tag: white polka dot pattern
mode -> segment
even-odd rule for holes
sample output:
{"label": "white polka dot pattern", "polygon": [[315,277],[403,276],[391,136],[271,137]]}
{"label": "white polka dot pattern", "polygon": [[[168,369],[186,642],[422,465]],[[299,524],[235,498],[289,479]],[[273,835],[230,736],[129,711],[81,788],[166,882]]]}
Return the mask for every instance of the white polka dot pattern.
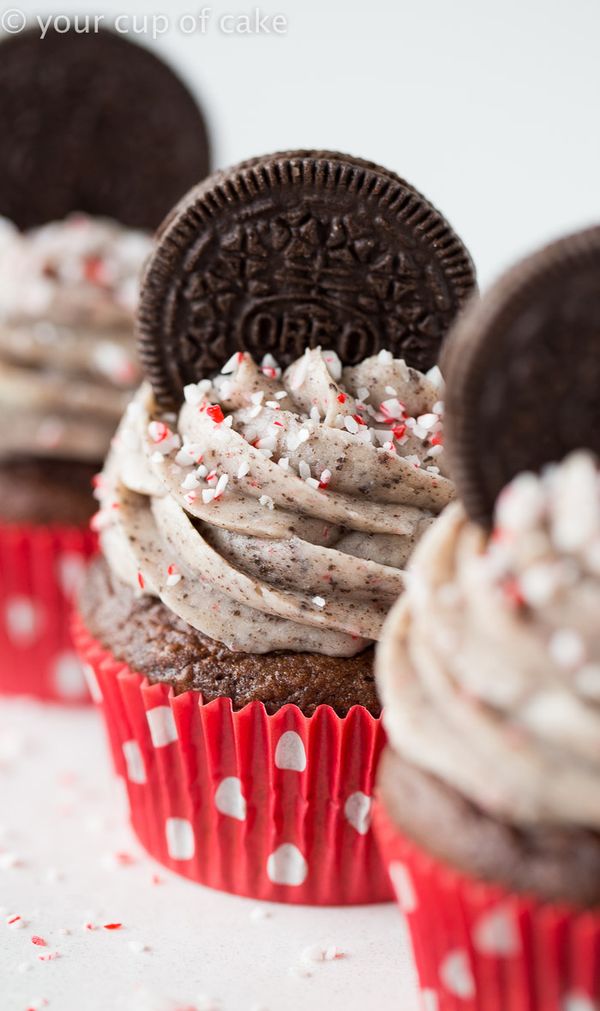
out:
{"label": "white polka dot pattern", "polygon": [[371,822],[371,816],[372,798],[368,796],[361,791],[356,791],[347,798],[344,808],[344,815],[349,824],[361,835],[365,835],[369,830]]}
{"label": "white polka dot pattern", "polygon": [[130,782],[139,785],[146,783],[146,772],[144,760],[139,746],[137,740],[129,740],[122,743],[122,750],[126,765],[127,777]]}
{"label": "white polka dot pattern", "polygon": [[469,964],[467,952],[462,949],[456,949],[447,953],[440,966],[440,978],[442,983],[447,991],[458,998],[466,1000],[472,998],[475,994],[475,985]]}
{"label": "white polka dot pattern", "polygon": [[75,597],[81,588],[86,569],[86,561],[82,555],[75,552],[65,552],[57,558],[57,576],[59,584],[63,593],[67,598],[71,599]]}
{"label": "white polka dot pattern", "polygon": [[410,914],[416,911],[418,907],[418,901],[411,874],[407,867],[399,861],[392,861],[389,866],[389,873],[397,898],[399,904],[405,914]]}
{"label": "white polka dot pattern", "polygon": [[269,857],[267,861],[267,875],[274,884],[293,886],[299,886],[303,884],[308,874],[308,865],[303,855],[295,845],[286,843],[279,846]]}
{"label": "white polka dot pattern", "polygon": [[305,770],[307,763],[306,753],[302,739],[296,731],[286,731],[281,736],[277,744],[275,752],[275,765],[280,769],[301,772]]}
{"label": "white polka dot pattern", "polygon": [[57,655],[53,661],[51,675],[53,684],[57,694],[60,698],[71,700],[83,699],[86,695],[86,684],[82,667],[77,655],[72,650],[66,650]]}
{"label": "white polka dot pattern", "polygon": [[561,1007],[561,1011],[598,1011],[598,1005],[588,996],[579,992],[572,992],[564,996]]}
{"label": "white polka dot pattern", "polygon": [[40,633],[43,622],[43,618],[40,605],[30,598],[22,595],[16,595],[7,599],[5,606],[5,621],[7,634],[10,640],[17,646],[24,648],[31,646]]}
{"label": "white polka dot pattern", "polygon": [[429,989],[425,989],[421,991],[422,1011],[439,1011],[439,1001],[437,993],[433,990]]}
{"label": "white polka dot pattern", "polygon": [[155,748],[159,748],[164,747],[178,740],[178,734],[172,710],[166,706],[157,706],[151,709],[147,710],[146,715],[152,741]]}
{"label": "white polka dot pattern", "polygon": [[95,672],[92,666],[87,663],[83,665],[83,674],[91,697],[94,703],[101,704],[103,700],[102,690],[101,689]]}
{"label": "white polka dot pattern", "polygon": [[193,858],[195,853],[195,838],[193,828],[191,824],[187,819],[171,817],[166,820],[165,829],[168,853],[171,859],[181,861],[189,860]]}
{"label": "white polka dot pattern", "polygon": [[239,778],[232,776],[223,779],[220,783],[215,793],[215,804],[217,808],[222,814],[240,821],[244,821],[246,817],[246,801],[243,795],[241,782]]}
{"label": "white polka dot pattern", "polygon": [[512,913],[508,907],[498,906],[482,914],[475,924],[472,933],[474,946],[482,954],[509,957],[516,955],[520,950],[520,940],[517,927]]}

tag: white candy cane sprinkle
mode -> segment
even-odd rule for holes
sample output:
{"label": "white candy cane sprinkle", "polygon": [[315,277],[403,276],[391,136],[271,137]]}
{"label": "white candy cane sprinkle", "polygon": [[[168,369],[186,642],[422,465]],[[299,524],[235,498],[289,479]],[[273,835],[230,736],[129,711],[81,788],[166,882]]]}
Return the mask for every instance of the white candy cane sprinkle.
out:
{"label": "white candy cane sprinkle", "polygon": [[166,582],[167,586],[172,587],[178,584],[182,578],[182,575],[174,564],[168,565]]}
{"label": "white candy cane sprinkle", "polygon": [[312,602],[317,606],[321,608],[325,606],[326,602],[326,601],[323,597],[319,596],[315,596],[312,598]]}
{"label": "white candy cane sprinkle", "polygon": [[267,495],[262,495],[259,499],[259,503],[264,506],[271,510],[275,509],[274,508],[274,503],[271,497]]}
{"label": "white candy cane sprinkle", "polygon": [[238,469],[237,476],[238,479],[242,479],[244,477],[249,473],[250,467],[248,461],[242,460]]}
{"label": "white candy cane sprinkle", "polygon": [[199,480],[194,473],[188,473],[184,479],[181,483],[181,488],[187,491],[192,490],[198,488],[199,484]]}
{"label": "white candy cane sprinkle", "polygon": [[220,475],[215,490],[215,498],[221,497],[228,483],[229,479],[229,475],[225,473],[225,474]]}
{"label": "white candy cane sprinkle", "polygon": [[208,504],[214,500],[215,496],[215,489],[202,489],[202,499],[204,504]]}
{"label": "white candy cane sprinkle", "polygon": [[235,373],[243,361],[244,356],[242,352],[235,352],[225,364],[221,370],[221,374],[226,375]]}

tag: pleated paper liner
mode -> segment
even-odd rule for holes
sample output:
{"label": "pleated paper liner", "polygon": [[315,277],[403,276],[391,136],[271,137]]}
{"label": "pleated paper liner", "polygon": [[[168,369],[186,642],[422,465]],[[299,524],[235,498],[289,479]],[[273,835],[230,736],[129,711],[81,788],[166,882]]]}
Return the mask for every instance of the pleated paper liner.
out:
{"label": "pleated paper liner", "polygon": [[133,827],[148,853],[167,867],[201,884],[256,899],[321,905],[370,903],[389,900],[393,895],[371,831],[370,818],[375,769],[385,739],[381,721],[357,705],[342,719],[328,706],[320,706],[310,718],[290,703],[271,716],[260,701],[235,711],[226,697],[204,704],[200,693],[191,690],[176,696],[167,685],[154,684],[117,661],[90,636],[79,618],[74,619],[74,640],[97,685],[95,696],[104,713],[116,767],[126,780]]}
{"label": "pleated paper liner", "polygon": [[71,636],[70,623],[74,597],[88,562],[96,548],[96,536],[85,528],[5,524],[0,524],[0,694],[28,694],[47,700],[69,703],[89,702],[89,695]]}
{"label": "pleated paper liner", "polygon": [[400,906],[408,922],[419,979],[423,1011],[597,1011],[600,1006],[600,910],[590,912],[544,902],[532,896],[520,895],[469,877],[436,860],[406,838],[397,830],[378,799],[374,806],[375,832]]}

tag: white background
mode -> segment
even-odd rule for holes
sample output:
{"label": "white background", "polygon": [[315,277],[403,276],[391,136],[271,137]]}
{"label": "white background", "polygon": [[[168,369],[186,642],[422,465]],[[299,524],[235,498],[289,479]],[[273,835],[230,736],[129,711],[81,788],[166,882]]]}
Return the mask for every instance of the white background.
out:
{"label": "white background", "polygon": [[[220,14],[253,10],[244,0],[215,1],[205,35],[184,35],[177,28],[178,17],[203,5],[155,1],[94,6],[65,0],[59,5],[19,4],[28,15],[69,12],[167,14],[172,28],[157,40],[144,33],[139,38],[175,65],[204,103],[213,130],[215,164],[224,165],[252,155],[293,147],[320,147],[347,151],[387,165],[416,185],[447,215],[473,252],[483,286],[515,257],[565,230],[600,220],[600,132],[598,128],[600,11],[599,0],[267,0],[261,11],[287,16],[286,35],[227,36],[217,27]],[[415,1001],[402,923],[392,907],[342,912],[275,908],[267,921],[252,920],[254,904],[198,889],[167,875],[163,887],[151,886],[152,868],[130,840],[109,776],[100,730],[91,714],[10,704],[0,708],[0,868],[0,1006],[3,1011],[25,1011],[46,997],[50,1011],[127,1011],[217,1007],[227,1011],[295,1011],[299,1009],[413,1011]],[[296,974],[304,947],[321,940],[340,945],[348,957],[316,968],[310,978]],[[85,918],[124,920],[125,930],[116,934],[82,931]],[[30,934],[43,934],[62,957],[54,962],[39,962]],[[136,855],[132,867],[114,869],[109,855],[120,848]],[[10,931],[3,919],[17,911],[30,922],[24,931]],[[136,954],[129,942],[147,943],[150,950]]]}
{"label": "white background", "polygon": [[285,148],[320,147],[347,151],[381,163],[413,182],[445,213],[471,249],[484,284],[515,257],[565,230],[600,220],[600,3],[596,0],[263,0],[261,11],[284,14],[289,24],[285,36],[224,35],[217,24],[222,13],[253,11],[251,0],[213,0],[206,34],[184,35],[176,26],[181,13],[198,12],[204,3],[157,0],[93,5],[82,0],[63,0],[53,5],[6,0],[4,6],[20,6],[28,15],[67,12],[105,13],[109,19],[120,13],[144,14],[168,14],[171,29],[154,42],[148,33],[138,38],[175,64],[204,102],[214,131],[216,165],[228,164],[249,156]]}

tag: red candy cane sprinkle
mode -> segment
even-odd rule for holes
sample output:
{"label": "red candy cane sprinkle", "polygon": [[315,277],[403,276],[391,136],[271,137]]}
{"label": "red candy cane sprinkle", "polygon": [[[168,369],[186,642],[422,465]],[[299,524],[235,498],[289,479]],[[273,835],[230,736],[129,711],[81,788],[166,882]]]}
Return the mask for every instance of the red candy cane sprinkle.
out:
{"label": "red candy cane sprinkle", "polygon": [[346,394],[342,392],[340,392],[337,397],[337,399],[340,404],[344,404],[346,402],[347,398]]}
{"label": "red candy cane sprinkle", "polygon": [[121,929],[122,925],[122,923],[118,922],[114,922],[114,923],[103,924],[105,930],[116,930]]}
{"label": "red candy cane sprinkle", "polygon": [[31,942],[35,945],[44,947],[48,946],[46,940],[42,937],[38,935],[32,935]]}
{"label": "red candy cane sprinkle", "polygon": [[137,580],[139,585],[142,590],[145,588],[145,581],[143,575],[140,570],[139,572],[138,570],[137,576]]}
{"label": "red candy cane sprinkle", "polygon": [[219,405],[211,405],[207,407],[206,411],[211,420],[217,424],[221,424],[224,420],[224,415],[222,410]]}

